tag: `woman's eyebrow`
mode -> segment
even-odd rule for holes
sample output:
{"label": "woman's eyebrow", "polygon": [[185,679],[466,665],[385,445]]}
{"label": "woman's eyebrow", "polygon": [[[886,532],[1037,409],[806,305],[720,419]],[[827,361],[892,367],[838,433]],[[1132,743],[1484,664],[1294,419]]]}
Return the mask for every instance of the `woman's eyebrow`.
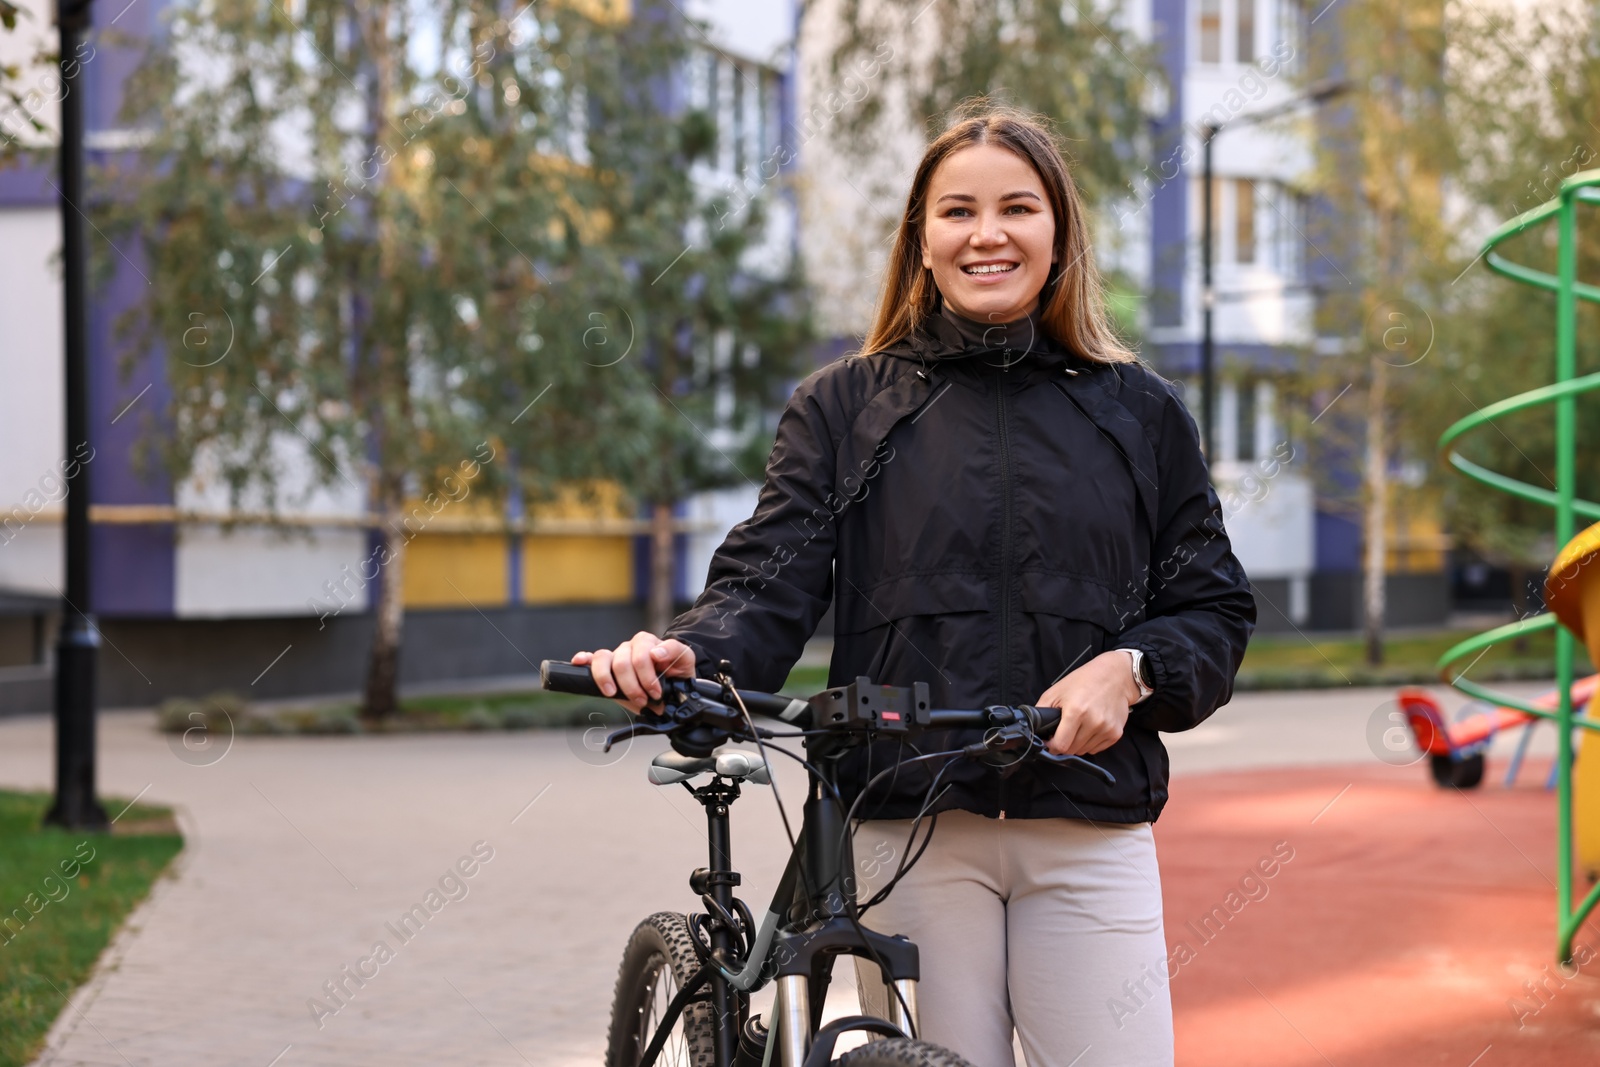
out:
{"label": "woman's eyebrow", "polygon": [[[1003,195],[998,199],[1002,202],[1023,198],[1028,198],[1042,202],[1038,194],[1028,190],[1018,190]],[[969,194],[959,193],[947,193],[937,199],[935,204],[948,200],[953,200],[970,203],[975,203],[977,198]]]}

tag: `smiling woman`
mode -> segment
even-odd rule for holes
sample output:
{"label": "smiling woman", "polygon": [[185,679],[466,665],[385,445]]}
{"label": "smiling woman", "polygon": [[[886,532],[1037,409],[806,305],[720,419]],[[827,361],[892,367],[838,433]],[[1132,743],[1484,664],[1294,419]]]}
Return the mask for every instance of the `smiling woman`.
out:
{"label": "smiling woman", "polygon": [[[1168,1067],[1174,1058],[1170,1007],[1164,982],[1142,991],[1136,1020],[1106,1009],[1124,985],[1167,957],[1152,824],[1167,802],[1167,757],[1159,732],[1191,729],[1227,701],[1256,615],[1248,584],[1231,550],[1192,421],[1171,385],[1141,364],[1109,327],[1082,204],[1058,147],[1043,122],[1007,110],[982,108],[960,115],[929,147],[913,179],[872,328],[860,354],[830,363],[800,384],[782,415],[755,514],[733,530],[714,556],[704,594],[666,630],[572,657],[634,712],[662,696],[661,677],[714,676],[725,662],[741,686],[770,691],[781,685],[830,604],[835,624],[830,686],[865,677],[884,685],[926,684],[932,708],[1033,705],[1062,711],[1049,750],[1089,758],[1111,781],[1036,764],[999,770],[956,758],[982,734],[952,729],[919,739],[920,758],[888,736],[849,750],[836,767],[842,804],[860,804],[854,854],[902,858],[863,873],[857,897],[869,901],[894,878],[893,892],[869,907],[874,930],[910,936],[920,950],[920,1036],[981,1065],[1011,1063],[1014,1030],[1032,1067]],[[858,963],[864,1011],[882,1016],[890,1001],[876,966]],[[920,851],[912,842],[931,812],[940,813]],[[875,770],[905,768],[887,782]]]}

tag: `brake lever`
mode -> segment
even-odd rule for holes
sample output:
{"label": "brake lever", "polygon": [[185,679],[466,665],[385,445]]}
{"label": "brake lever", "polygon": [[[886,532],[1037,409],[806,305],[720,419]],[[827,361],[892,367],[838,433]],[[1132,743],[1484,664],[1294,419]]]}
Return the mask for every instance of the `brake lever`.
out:
{"label": "brake lever", "polygon": [[645,734],[661,734],[669,732],[680,724],[672,717],[665,714],[651,714],[647,717],[642,714],[630,724],[608,734],[602,750],[607,753],[615,743]]}

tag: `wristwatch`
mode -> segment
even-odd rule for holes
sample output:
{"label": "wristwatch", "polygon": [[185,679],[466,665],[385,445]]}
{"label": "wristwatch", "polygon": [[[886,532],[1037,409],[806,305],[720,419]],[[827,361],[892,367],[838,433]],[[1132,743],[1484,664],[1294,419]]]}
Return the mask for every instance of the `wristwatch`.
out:
{"label": "wristwatch", "polygon": [[1133,703],[1139,703],[1153,695],[1155,689],[1147,682],[1148,673],[1145,662],[1145,655],[1142,650],[1131,648],[1124,648],[1119,650],[1125,652],[1130,656],[1133,677],[1139,693],[1139,698]]}

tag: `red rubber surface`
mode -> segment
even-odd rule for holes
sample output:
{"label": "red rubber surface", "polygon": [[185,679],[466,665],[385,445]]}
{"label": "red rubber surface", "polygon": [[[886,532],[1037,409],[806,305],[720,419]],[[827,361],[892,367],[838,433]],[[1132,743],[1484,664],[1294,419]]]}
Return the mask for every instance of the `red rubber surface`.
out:
{"label": "red rubber surface", "polygon": [[[1425,764],[1395,769],[1376,762],[1357,767],[1235,772],[1174,778],[1170,802],[1156,828],[1162,870],[1179,1067],[1342,1067],[1440,1064],[1464,1067],[1600,1063],[1600,931],[1593,922],[1578,934],[1588,962],[1563,976],[1554,960],[1554,795],[1541,789],[1550,764],[1530,760],[1518,788],[1508,791],[1498,784],[1505,765],[1492,762],[1483,789],[1449,794],[1432,785]],[[1294,853],[1267,878],[1255,866],[1275,848]],[[1537,999],[1523,982],[1543,986]]]}

